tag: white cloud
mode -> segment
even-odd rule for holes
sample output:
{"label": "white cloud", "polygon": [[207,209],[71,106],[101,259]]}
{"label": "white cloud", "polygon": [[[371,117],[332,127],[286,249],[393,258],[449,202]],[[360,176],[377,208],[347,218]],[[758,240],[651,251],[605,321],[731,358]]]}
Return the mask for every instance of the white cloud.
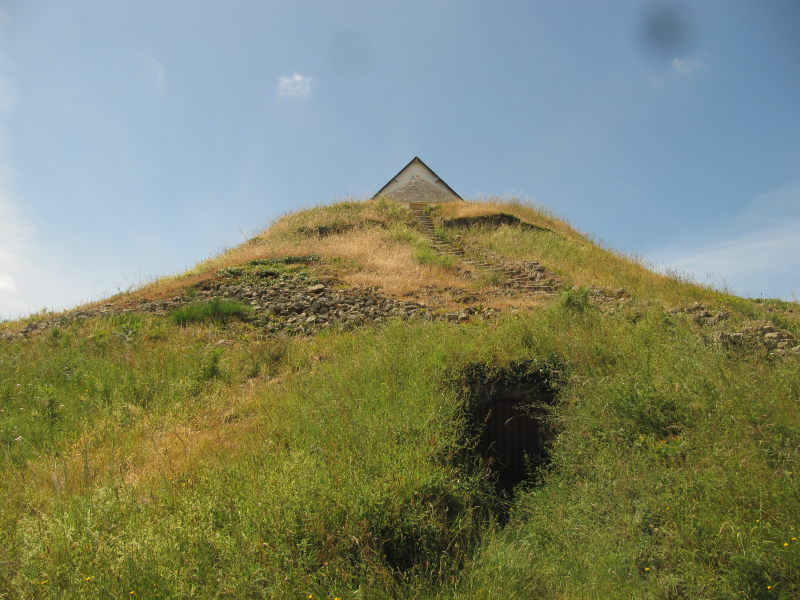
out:
{"label": "white cloud", "polygon": [[761,296],[789,299],[800,292],[800,210],[800,184],[794,184],[757,196],[746,209],[727,225],[735,232],[723,237],[709,232],[709,239],[700,243],[676,245],[651,253],[648,259],[653,263],[663,265],[667,269],[691,275],[695,280],[728,288],[735,293],[754,297]]}
{"label": "white cloud", "polygon": [[143,62],[155,95],[156,100],[162,99],[166,91],[167,85],[167,73],[162,63],[154,56],[146,53],[142,53],[141,58]]}
{"label": "white cloud", "polygon": [[278,78],[278,95],[281,97],[303,97],[310,94],[313,77],[302,75],[294,72],[291,76],[283,76]]}
{"label": "white cloud", "polygon": [[686,58],[685,59],[675,57],[672,61],[671,66],[672,71],[684,75],[689,75],[705,69],[709,66],[699,59]]}
{"label": "white cloud", "polygon": [[70,269],[69,265],[59,264],[59,257],[36,236],[36,230],[24,217],[18,207],[20,203],[9,198],[0,179],[0,320],[18,318],[43,309],[61,310],[107,294],[106,286],[91,282],[97,275],[93,269]]}
{"label": "white cloud", "polygon": [[[13,171],[7,152],[5,120],[14,103],[13,82],[7,78],[7,57],[0,46],[0,320],[22,317],[45,308],[60,310],[108,294],[108,285],[97,281],[97,270],[93,268],[76,269],[58,262],[64,257],[43,241],[22,209],[25,199],[17,197],[10,183]],[[149,87],[159,94],[163,93],[166,80],[162,78],[157,64],[145,60],[140,63],[146,67],[142,72],[152,74],[152,82]],[[3,33],[3,12],[0,6],[0,41]]]}
{"label": "white cloud", "polygon": [[9,274],[4,273],[0,273],[0,291],[16,291],[16,283],[13,277]]}

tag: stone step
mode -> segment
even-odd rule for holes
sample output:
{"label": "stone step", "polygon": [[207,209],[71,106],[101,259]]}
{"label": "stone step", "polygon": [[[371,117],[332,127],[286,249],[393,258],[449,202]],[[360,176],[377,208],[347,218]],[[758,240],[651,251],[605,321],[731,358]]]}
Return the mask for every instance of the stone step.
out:
{"label": "stone step", "polygon": [[540,285],[533,285],[529,286],[521,286],[513,288],[523,291],[545,291],[552,292],[557,290],[554,286]]}
{"label": "stone step", "polygon": [[499,264],[494,264],[481,259],[469,258],[461,248],[454,246],[437,235],[435,225],[430,215],[426,214],[421,207],[411,206],[412,215],[416,221],[418,230],[430,240],[432,248],[439,254],[447,254],[457,256],[464,265],[484,270],[497,274],[504,278],[500,285],[506,288],[534,292],[553,292],[556,288],[550,284],[539,283],[540,279],[533,275],[533,273],[543,273],[547,270],[536,262],[531,262],[524,268]]}

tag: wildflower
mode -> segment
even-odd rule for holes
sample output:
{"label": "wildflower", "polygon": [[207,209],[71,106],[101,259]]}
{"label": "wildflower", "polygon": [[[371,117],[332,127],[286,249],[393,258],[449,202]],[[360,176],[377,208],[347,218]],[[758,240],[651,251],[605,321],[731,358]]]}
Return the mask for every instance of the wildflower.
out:
{"label": "wildflower", "polygon": [[644,570],[645,572],[649,572],[650,571],[650,567],[645,567]]}
{"label": "wildflower", "polygon": [[137,593],[133,590],[132,590],[128,593],[132,596],[135,596],[136,594]]}
{"label": "wildflower", "polygon": [[793,537],[792,536],[791,541],[797,541],[798,539],[797,537]]}
{"label": "wildflower", "polygon": [[767,585],[767,589],[770,590],[772,589],[772,586],[771,585]]}
{"label": "wildflower", "polygon": [[790,546],[789,545],[789,542],[784,542],[783,546],[786,547]]}
{"label": "wildflower", "polygon": [[48,583],[48,580],[44,579],[39,582],[41,583],[39,584],[44,585]]}
{"label": "wildflower", "polygon": [[95,578],[92,576],[87,576],[83,579],[88,582],[89,582],[93,580]]}

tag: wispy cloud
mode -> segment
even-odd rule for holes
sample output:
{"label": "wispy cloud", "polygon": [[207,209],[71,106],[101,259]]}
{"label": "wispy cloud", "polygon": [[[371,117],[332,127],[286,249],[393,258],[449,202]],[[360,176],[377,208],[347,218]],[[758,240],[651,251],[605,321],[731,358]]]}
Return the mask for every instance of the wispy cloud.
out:
{"label": "wispy cloud", "polygon": [[[9,183],[11,168],[7,157],[5,121],[16,101],[13,83],[6,75],[7,57],[0,47],[0,320],[29,313],[34,309],[32,303],[24,297],[31,279],[36,276],[37,270],[29,261],[33,230],[19,209],[20,203],[11,193]],[[0,8],[0,39],[6,27],[4,12]],[[42,286],[47,287],[50,280]]]}
{"label": "wispy cloud", "polygon": [[16,291],[16,283],[13,277],[9,274],[4,273],[0,273],[0,291]]}
{"label": "wispy cloud", "polygon": [[[5,56],[0,49],[0,316],[20,308],[16,297],[17,287],[16,275],[20,265],[19,253],[30,230],[20,216],[16,207],[8,197],[7,184],[9,169],[6,158],[4,119],[13,106],[15,98],[12,84],[5,74]],[[5,28],[2,11],[0,13],[0,31]]]}
{"label": "wispy cloud", "polygon": [[167,75],[166,70],[163,65],[155,56],[145,53],[141,53],[141,58],[146,70],[155,95],[155,100],[161,100],[166,92],[167,86]]}
{"label": "wispy cloud", "polygon": [[789,299],[800,292],[800,196],[800,184],[791,184],[761,195],[754,199],[749,206],[728,224],[735,233],[725,236],[709,234],[709,239],[701,243],[686,243],[665,248],[649,254],[649,260],[668,269],[692,275],[696,280],[730,288],[733,292],[751,296],[775,296]]}
{"label": "wispy cloud", "polygon": [[313,81],[312,77],[295,73],[291,75],[278,77],[278,95],[281,97],[304,97],[310,94]]}
{"label": "wispy cloud", "polygon": [[689,75],[703,70],[709,67],[708,65],[699,59],[689,58],[676,58],[671,61],[671,70],[676,73],[683,75]]}
{"label": "wispy cloud", "polygon": [[24,309],[22,300],[19,295],[18,283],[20,274],[26,271],[23,263],[32,229],[20,215],[16,207],[6,196],[2,179],[0,177],[0,317],[18,314]]}

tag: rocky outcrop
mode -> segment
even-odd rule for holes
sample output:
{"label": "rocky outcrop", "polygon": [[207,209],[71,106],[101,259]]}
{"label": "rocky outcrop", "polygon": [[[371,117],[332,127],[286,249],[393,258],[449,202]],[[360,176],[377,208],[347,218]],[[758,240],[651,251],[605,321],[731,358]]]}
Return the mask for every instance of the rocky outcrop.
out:
{"label": "rocky outcrop", "polygon": [[768,349],[773,353],[780,355],[789,352],[793,352],[800,353],[800,345],[793,334],[785,330],[778,328],[771,324],[762,323],[752,325],[743,329],[743,335],[755,337]]}
{"label": "rocky outcrop", "polygon": [[[745,348],[765,348],[773,355],[783,355],[789,353],[795,353],[800,354],[800,345],[793,334],[770,323],[758,322],[742,327],[740,331],[716,330],[711,336],[711,341],[726,349]],[[700,302],[695,302],[687,306],[676,308],[668,311],[673,314],[689,314],[698,325],[715,326],[731,317],[729,311],[713,311]]]}

